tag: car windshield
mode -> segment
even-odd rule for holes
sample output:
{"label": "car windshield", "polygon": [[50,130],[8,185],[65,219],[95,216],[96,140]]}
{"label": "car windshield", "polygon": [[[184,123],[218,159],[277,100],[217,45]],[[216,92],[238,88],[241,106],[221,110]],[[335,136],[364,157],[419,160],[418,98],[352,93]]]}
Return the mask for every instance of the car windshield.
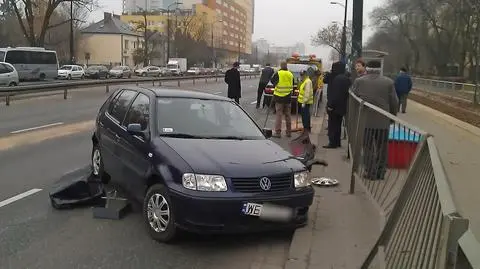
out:
{"label": "car windshield", "polygon": [[59,69],[62,70],[71,70],[72,68],[72,66],[63,66]]}
{"label": "car windshield", "polygon": [[123,67],[121,66],[115,66],[117,67],[113,67],[112,70],[123,70]]}
{"label": "car windshield", "polygon": [[289,71],[293,73],[294,77],[298,80],[300,77],[300,72],[303,71],[308,71],[309,75],[312,76],[313,76],[318,69],[318,67],[314,64],[287,64],[287,67]]}
{"label": "car windshield", "polygon": [[95,71],[100,70],[103,68],[99,66],[90,66],[92,67],[88,67],[87,70],[90,71]]}
{"label": "car windshield", "polygon": [[265,137],[259,128],[245,112],[238,106],[230,101],[197,99],[191,98],[167,98],[163,97],[157,99],[158,111],[158,132],[160,136],[184,138],[214,139],[251,140],[258,140],[265,139]]}

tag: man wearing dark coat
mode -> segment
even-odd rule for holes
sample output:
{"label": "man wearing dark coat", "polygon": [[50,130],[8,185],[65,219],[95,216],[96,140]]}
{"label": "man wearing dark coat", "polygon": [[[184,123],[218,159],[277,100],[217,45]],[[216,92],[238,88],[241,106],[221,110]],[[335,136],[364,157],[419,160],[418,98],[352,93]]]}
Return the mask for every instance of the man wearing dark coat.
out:
{"label": "man wearing dark coat", "polygon": [[238,105],[241,97],[241,86],[240,73],[238,70],[239,66],[239,62],[235,62],[232,68],[228,70],[225,74],[225,82],[228,86],[228,97],[234,100]]}

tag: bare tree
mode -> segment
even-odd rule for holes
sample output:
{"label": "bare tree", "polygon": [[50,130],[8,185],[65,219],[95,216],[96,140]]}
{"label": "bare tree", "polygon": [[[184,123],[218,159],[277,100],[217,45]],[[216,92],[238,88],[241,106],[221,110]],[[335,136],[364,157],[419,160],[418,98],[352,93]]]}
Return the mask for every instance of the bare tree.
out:
{"label": "bare tree", "polygon": [[342,28],[338,23],[334,22],[327,26],[323,28],[322,28],[311,38],[311,42],[313,46],[327,46],[333,49],[339,53],[341,52],[341,46]]}
{"label": "bare tree", "polygon": [[48,29],[57,25],[51,25],[51,20],[55,13],[62,4],[73,2],[78,7],[90,7],[95,4],[94,0],[50,0],[46,1],[38,0],[8,0],[16,16],[22,32],[30,45],[43,47],[48,30]]}

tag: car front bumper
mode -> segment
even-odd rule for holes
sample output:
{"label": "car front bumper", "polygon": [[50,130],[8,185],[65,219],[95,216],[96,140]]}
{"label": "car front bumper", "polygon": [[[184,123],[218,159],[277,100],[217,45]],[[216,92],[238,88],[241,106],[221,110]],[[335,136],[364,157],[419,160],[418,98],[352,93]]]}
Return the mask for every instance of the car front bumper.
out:
{"label": "car front bumper", "polygon": [[[176,191],[171,190],[172,205],[176,220],[176,225],[181,229],[197,233],[240,233],[282,229],[290,229],[303,226],[307,223],[308,215],[308,210],[313,201],[314,193],[313,188],[309,187],[307,189],[293,193],[263,195],[248,197],[215,198],[199,196],[194,196]],[[258,217],[246,215],[242,213],[242,209],[245,203],[272,204],[293,208],[294,216],[289,222],[276,222],[263,220]]]}

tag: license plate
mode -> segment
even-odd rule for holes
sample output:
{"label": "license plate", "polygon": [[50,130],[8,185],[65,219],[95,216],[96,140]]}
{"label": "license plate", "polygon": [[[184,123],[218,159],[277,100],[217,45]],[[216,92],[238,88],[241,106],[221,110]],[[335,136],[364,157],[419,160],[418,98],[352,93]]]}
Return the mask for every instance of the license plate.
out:
{"label": "license plate", "polygon": [[244,203],[242,210],[242,213],[246,215],[259,217],[260,219],[272,221],[288,221],[292,219],[293,215],[293,209],[288,207],[281,206],[270,204]]}

